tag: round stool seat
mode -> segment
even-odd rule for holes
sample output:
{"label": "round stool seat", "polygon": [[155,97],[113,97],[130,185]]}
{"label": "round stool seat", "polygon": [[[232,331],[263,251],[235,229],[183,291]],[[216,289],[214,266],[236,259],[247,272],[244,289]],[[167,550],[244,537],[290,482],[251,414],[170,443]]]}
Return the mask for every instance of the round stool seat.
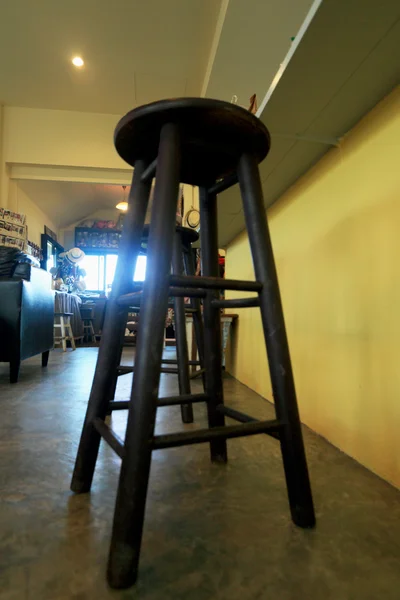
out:
{"label": "round stool seat", "polygon": [[152,162],[157,156],[161,128],[168,123],[174,123],[179,126],[181,137],[181,182],[194,185],[208,185],[234,172],[241,154],[248,152],[256,156],[258,163],[264,159],[270,149],[270,138],[268,130],[260,120],[248,111],[236,105],[218,100],[195,98],[183,98],[155,102],[137,108],[131,111],[120,120],[115,131],[114,140],[117,153],[132,167],[139,158]]}

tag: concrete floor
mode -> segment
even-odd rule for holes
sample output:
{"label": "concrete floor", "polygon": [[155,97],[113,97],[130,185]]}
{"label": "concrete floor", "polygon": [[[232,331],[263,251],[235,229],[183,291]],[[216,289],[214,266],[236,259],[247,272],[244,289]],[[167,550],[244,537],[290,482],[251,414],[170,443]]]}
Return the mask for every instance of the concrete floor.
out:
{"label": "concrete floor", "polygon": [[[9,386],[7,367],[0,365],[0,600],[33,600],[133,598],[143,600],[273,599],[286,600],[400,600],[400,493],[309,430],[304,429],[318,522],[315,531],[298,530],[290,521],[278,442],[264,435],[229,441],[229,465],[211,465],[206,444],[154,452],[138,586],[120,593],[107,589],[105,571],[120,460],[102,444],[91,495],[73,496],[68,489],[96,358],[96,348],[82,348],[73,353],[51,352],[48,369],[41,370],[39,358],[23,362],[19,384]],[[225,382],[227,403],[255,416],[270,418],[274,409],[246,387],[227,377]],[[157,432],[173,431],[182,428],[178,408],[160,408]],[[177,393],[176,375],[162,375],[162,395]],[[120,379],[117,397],[126,399],[130,384],[130,375]],[[115,429],[122,434],[126,416],[119,412],[112,417]],[[205,426],[205,408],[195,404],[196,426]]]}

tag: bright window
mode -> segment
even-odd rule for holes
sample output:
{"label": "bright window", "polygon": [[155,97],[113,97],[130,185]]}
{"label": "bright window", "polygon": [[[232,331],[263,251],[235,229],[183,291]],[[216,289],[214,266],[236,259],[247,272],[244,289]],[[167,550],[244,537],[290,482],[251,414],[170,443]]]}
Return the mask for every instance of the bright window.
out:
{"label": "bright window", "polygon": [[[90,291],[102,291],[106,292],[110,291],[113,281],[118,258],[116,254],[96,255],[86,254],[84,260],[78,265],[87,272],[85,277],[86,289]],[[140,255],[138,258],[134,275],[134,281],[144,281],[145,277],[147,256]]]}
{"label": "bright window", "polygon": [[48,240],[47,242],[47,260],[46,269],[48,272],[52,268],[56,266],[56,255],[55,255],[53,246]]}
{"label": "bright window", "polygon": [[144,281],[146,272],[146,269],[147,257],[143,255],[139,255],[137,260],[136,267],[134,275],[134,281]]}

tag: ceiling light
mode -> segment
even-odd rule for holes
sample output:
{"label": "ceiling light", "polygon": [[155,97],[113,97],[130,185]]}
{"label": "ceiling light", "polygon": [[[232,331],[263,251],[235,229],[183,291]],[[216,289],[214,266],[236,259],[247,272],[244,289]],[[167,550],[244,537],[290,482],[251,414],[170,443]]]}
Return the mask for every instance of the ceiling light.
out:
{"label": "ceiling light", "polygon": [[122,185],[123,193],[123,201],[119,202],[116,206],[117,209],[122,211],[126,212],[128,208],[128,203],[125,199],[126,188],[125,184],[123,187]]}
{"label": "ceiling light", "polygon": [[78,56],[75,56],[72,60],[73,65],[80,68],[81,67],[84,65],[84,62],[82,58]]}

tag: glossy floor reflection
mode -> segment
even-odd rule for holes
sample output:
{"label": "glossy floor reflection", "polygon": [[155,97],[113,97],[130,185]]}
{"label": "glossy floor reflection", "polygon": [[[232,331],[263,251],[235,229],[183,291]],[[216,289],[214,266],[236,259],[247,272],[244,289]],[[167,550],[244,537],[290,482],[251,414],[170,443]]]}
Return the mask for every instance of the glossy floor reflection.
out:
{"label": "glossy floor reflection", "polygon": [[[152,467],[138,586],[120,593],[107,589],[105,571],[120,460],[102,444],[91,495],[72,496],[69,484],[98,349],[82,348],[73,353],[51,352],[48,370],[41,370],[39,357],[22,363],[20,383],[9,386],[7,367],[0,365],[0,600],[41,600],[131,598],[143,600],[273,599],[286,600],[398,600],[400,596],[400,493],[307,429],[305,438],[319,526],[313,531],[304,531],[291,525],[278,443],[265,435],[229,441],[229,465],[211,465],[206,444],[155,452]],[[271,418],[272,406],[229,376],[225,381],[227,403],[255,416]],[[179,408],[161,408],[158,413],[157,432],[175,431],[181,428]],[[162,395],[178,393],[175,375],[162,375]],[[130,376],[121,377],[116,397],[126,399],[130,385]],[[121,411],[112,417],[113,426],[122,436],[126,417]],[[196,426],[205,426],[205,408],[195,404]],[[123,361],[129,363],[132,351],[127,351]]]}

